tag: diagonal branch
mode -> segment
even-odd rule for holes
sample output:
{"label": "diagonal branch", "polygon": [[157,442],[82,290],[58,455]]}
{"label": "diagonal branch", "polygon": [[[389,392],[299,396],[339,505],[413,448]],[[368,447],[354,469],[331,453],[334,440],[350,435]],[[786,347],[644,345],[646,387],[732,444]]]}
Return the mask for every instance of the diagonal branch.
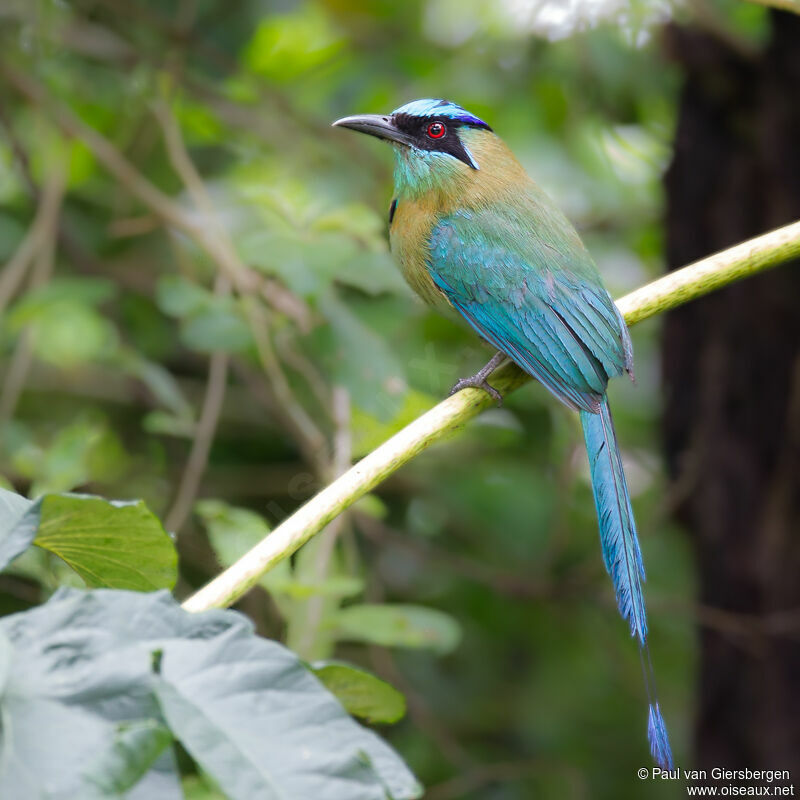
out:
{"label": "diagonal branch", "polygon": [[[352,504],[425,449],[452,432],[493,404],[493,400],[481,390],[466,389],[444,400],[396,434],[316,495],[235,563],[184,602],[184,609],[195,611],[230,605],[256,583],[262,574],[294,552]],[[706,294],[725,285],[796,257],[800,256],[800,222],[795,222],[716,254],[667,275],[621,298],[617,304],[630,325]],[[518,368],[510,364],[496,371],[491,383],[504,395],[531,379]]]}

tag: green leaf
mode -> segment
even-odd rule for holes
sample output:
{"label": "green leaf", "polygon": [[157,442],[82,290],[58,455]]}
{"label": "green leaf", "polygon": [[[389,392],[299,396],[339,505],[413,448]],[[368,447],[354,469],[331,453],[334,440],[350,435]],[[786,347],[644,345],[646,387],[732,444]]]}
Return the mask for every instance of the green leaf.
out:
{"label": "green leaf", "polygon": [[35,355],[40,359],[60,367],[79,364],[112,355],[117,349],[118,336],[115,326],[94,307],[114,294],[114,284],[101,279],[67,277],[54,279],[44,286],[27,292],[14,306],[7,316],[11,331],[19,331],[28,325],[34,334],[32,340]]}
{"label": "green leaf", "polygon": [[74,569],[90,587],[102,586],[146,591],[173,586],[177,576],[177,555],[171,539],[158,520],[141,501],[129,502],[110,501],[86,495],[48,494],[33,502],[0,488],[0,528],[5,534],[0,541],[0,570],[33,543],[57,555]]}
{"label": "green leaf", "polygon": [[183,778],[182,785],[185,800],[228,800],[208,775],[192,775]]}
{"label": "green leaf", "polygon": [[309,232],[283,231],[258,229],[244,234],[238,244],[242,258],[250,265],[280,278],[294,292],[308,298],[320,296],[335,281],[361,290],[369,294],[388,292],[409,295],[410,291],[387,250],[374,251],[366,250],[353,235],[323,228]]}
{"label": "green leaf", "polygon": [[163,275],[158,280],[156,288],[156,301],[159,308],[166,314],[180,319],[207,309],[213,300],[213,294],[207,289],[181,276],[171,275]]}
{"label": "green leaf", "polygon": [[243,235],[238,245],[243,260],[250,265],[268,274],[279,277],[292,292],[307,298],[316,296],[330,284],[330,278],[327,269],[321,272],[317,271],[309,256],[313,255],[312,246],[306,238],[296,231],[279,231],[258,229]]}
{"label": "green leaf", "polygon": [[[208,531],[209,540],[223,567],[228,567],[268,535],[270,530],[264,518],[249,509],[238,508],[217,500],[202,500],[195,504],[195,511],[202,519]],[[364,588],[364,580],[358,577],[343,575],[331,575],[321,581],[303,582],[296,577],[288,559],[280,562],[260,578],[259,583],[273,594],[283,594],[293,599],[305,599],[316,595],[344,598],[360,594]]]}
{"label": "green leaf", "polygon": [[348,712],[371,723],[395,723],[405,715],[406,705],[404,696],[388,683],[367,671],[345,663],[336,661],[322,661],[313,663],[312,668],[315,674],[322,682],[339,700]]}
{"label": "green leaf", "polygon": [[362,251],[357,254],[338,271],[336,276],[338,281],[362,290],[370,294],[375,295],[386,292],[410,296],[411,291],[408,285],[403,279],[391,254],[385,251],[374,252]]}
{"label": "green leaf", "polygon": [[32,480],[30,494],[36,496],[47,493],[67,491],[93,480],[112,481],[119,476],[127,462],[127,456],[118,438],[109,428],[105,420],[99,420],[81,415],[70,424],[62,428],[46,443],[38,444],[32,441],[27,442],[13,453],[13,463],[16,471]]}
{"label": "green leaf", "polygon": [[336,617],[338,639],[343,640],[367,642],[389,647],[426,648],[445,655],[457,647],[461,638],[460,625],[449,615],[440,611],[416,605],[358,604],[342,609]]}
{"label": "green leaf", "polygon": [[5,691],[7,683],[11,674],[12,652],[12,646],[5,634],[0,633],[0,698]]}
{"label": "green leaf", "polygon": [[115,292],[115,287],[112,281],[98,278],[76,277],[59,277],[53,279],[43,286],[29,291],[13,306],[8,318],[13,328],[18,329],[25,325],[52,314],[57,309],[62,308],[65,304],[89,307],[94,307],[111,298]]}
{"label": "green leaf", "polygon": [[120,365],[129,373],[145,384],[157,401],[177,418],[190,423],[194,421],[194,414],[192,406],[184,395],[174,375],[159,363],[144,358],[135,351],[131,350],[121,354]]}
{"label": "green leaf", "polygon": [[262,540],[271,532],[265,519],[255,512],[248,509],[235,507],[219,500],[208,499],[199,501],[194,505],[194,511],[203,521],[208,531],[209,539],[223,567],[228,567],[242,555]]}
{"label": "green leaf", "polygon": [[186,346],[196,351],[208,353],[216,351],[222,351],[234,353],[243,351],[252,345],[252,337],[247,323],[229,302],[219,302],[185,319],[181,329],[181,338]]}
{"label": "green leaf", "polygon": [[354,433],[353,450],[353,455],[358,458],[371,452],[393,435],[436,405],[437,399],[432,396],[410,388],[406,393],[398,410],[389,420],[382,420],[356,407],[352,411],[352,425]]}
{"label": "green leaf", "polygon": [[182,641],[164,659],[164,677],[154,679],[154,691],[169,726],[198,764],[214,778],[231,800],[248,800],[252,798],[319,797],[346,800],[382,800],[388,788],[391,797],[418,797],[419,789],[404,768],[373,734],[356,726],[330,696],[326,697],[294,656],[277,644],[251,639],[248,643],[234,640],[220,642],[215,659],[200,658],[206,643]]}
{"label": "green leaf", "polygon": [[119,338],[116,328],[108,319],[90,306],[69,302],[64,302],[52,307],[48,313],[31,323],[34,332],[33,349],[36,356],[41,360],[62,368],[111,357],[115,353]]}
{"label": "green leaf", "polygon": [[368,493],[360,498],[352,507],[356,511],[361,512],[376,519],[386,519],[389,513],[389,510],[386,504],[379,496],[374,493]]}
{"label": "green leaf", "polygon": [[273,582],[272,586],[276,591],[280,591],[295,599],[306,599],[313,596],[320,596],[332,598],[347,598],[356,596],[364,592],[365,582],[361,577],[342,575],[331,575],[321,580],[316,580],[312,582],[306,582],[296,579],[282,583]]}
{"label": "green leaf", "polygon": [[172,735],[169,730],[155,720],[142,720],[131,722],[121,723],[114,732],[113,739],[110,749],[105,749],[99,758],[84,772],[84,777],[87,782],[96,786],[102,797],[118,797],[123,800],[124,795],[134,787],[150,770],[173,740]]}
{"label": "green leaf", "polygon": [[363,322],[332,291],[320,299],[320,309],[330,323],[330,329],[320,331],[318,341],[337,380],[345,385],[350,391],[354,404],[380,420],[391,419],[402,406],[407,387],[403,369],[398,358],[389,345],[378,333]]}
{"label": "green leaf", "polygon": [[48,495],[37,501],[39,516],[35,544],[56,554],[72,567],[91,587],[107,587],[145,591],[174,586],[177,576],[177,556],[173,542],[159,521],[142,501],[125,502],[80,495]]}
{"label": "green leaf", "polygon": [[245,52],[245,63],[253,72],[271,79],[282,81],[294,78],[329,61],[341,48],[345,42],[336,33],[323,10],[315,5],[309,4],[290,14],[268,16],[259,23]]}
{"label": "green leaf", "polygon": [[[201,769],[217,781],[229,800],[259,800],[324,797],[328,800],[408,800],[420,796],[420,788],[401,760],[374,733],[359,726],[293,653],[276,643],[255,636],[251,622],[236,612],[218,610],[195,614],[185,612],[167,592],[145,593],[106,590],[86,591],[59,591],[46,605],[0,619],[0,655],[4,637],[11,648],[10,672],[0,700],[4,724],[0,773],[0,797],[47,797],[57,800],[106,798],[130,782],[163,743],[163,724],[184,745]],[[180,796],[177,770],[168,750],[125,797],[134,800],[172,800]],[[152,672],[153,652],[160,652],[160,672]],[[143,749],[134,753],[137,736]],[[120,730],[120,719],[130,727]]]}
{"label": "green leaf", "polygon": [[158,411],[152,411],[142,419],[142,427],[146,432],[180,438],[191,439],[196,433],[196,424],[193,419],[181,416],[175,416],[166,412]]}
{"label": "green leaf", "polygon": [[[202,520],[207,530],[210,543],[216,554],[222,567],[227,568],[268,535],[270,529],[265,519],[251,510],[232,506],[222,501],[209,499],[198,501],[194,507],[194,511]],[[289,560],[283,560],[259,579],[259,584],[270,591],[274,591],[277,585],[291,581],[291,566]]]}
{"label": "green leaf", "polygon": [[373,248],[386,248],[386,221],[384,213],[379,213],[373,206],[358,202],[343,203],[339,202],[334,206],[326,210],[314,219],[311,225],[313,231],[330,231],[343,232]]}

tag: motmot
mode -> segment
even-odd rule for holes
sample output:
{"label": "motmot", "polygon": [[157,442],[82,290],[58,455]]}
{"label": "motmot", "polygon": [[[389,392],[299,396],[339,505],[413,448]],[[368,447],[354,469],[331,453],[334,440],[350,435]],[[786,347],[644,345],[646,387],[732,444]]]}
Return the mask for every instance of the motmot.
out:
{"label": "motmot", "polygon": [[645,576],[630,497],[606,391],[609,379],[625,372],[633,378],[633,350],[626,323],[603,284],[600,274],[573,225],[529,176],[507,146],[488,124],[455,103],[440,99],[418,99],[386,115],[369,114],[345,117],[332,123],[388,141],[394,147],[394,193],[389,212],[390,247],[409,285],[427,302],[441,310],[456,311],[475,332],[498,351],[475,376],[457,381],[452,392],[468,387],[482,388],[498,401],[502,399],[488,378],[507,357],[545,386],[557,399],[580,414],[588,457],[604,562],[613,582],[619,611],[638,641],[648,699],[648,735],[652,756],[663,769],[674,768],[670,744],[655,689],[642,584]]}

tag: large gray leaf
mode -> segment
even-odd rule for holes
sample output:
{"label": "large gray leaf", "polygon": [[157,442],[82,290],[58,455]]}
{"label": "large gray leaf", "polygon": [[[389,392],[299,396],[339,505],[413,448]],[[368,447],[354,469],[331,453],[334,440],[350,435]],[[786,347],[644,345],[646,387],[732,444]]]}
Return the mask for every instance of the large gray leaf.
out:
{"label": "large gray leaf", "polygon": [[[119,725],[82,707],[49,695],[48,688],[59,690],[60,673],[53,674],[42,660],[29,659],[29,654],[14,647],[0,631],[0,649],[8,663],[8,673],[0,698],[0,712],[2,716],[2,736],[0,740],[0,797],[36,800],[110,800],[124,797],[131,800],[181,800],[180,786],[170,753],[155,763],[153,769],[148,770],[158,753],[154,752],[151,761],[132,764],[119,762]],[[152,731],[139,735],[139,746],[152,749],[158,741],[156,731],[164,729],[153,726]],[[116,789],[135,785],[137,791],[125,795]]]}
{"label": "large gray leaf", "polygon": [[[61,590],[45,606],[0,619],[0,634],[6,638],[7,669],[0,702],[3,724],[0,757],[0,797],[14,796],[10,786],[25,786],[26,797],[58,800],[69,797],[114,798],[149,761],[130,755],[131,735],[155,758],[164,732],[157,723],[166,724],[205,771],[214,777],[232,800],[264,800],[321,797],[332,800],[401,800],[420,796],[420,788],[400,758],[376,735],[358,725],[298,659],[282,645],[257,637],[247,619],[233,611],[213,611],[193,615],[182,610],[167,592],[152,593]],[[177,784],[173,764],[161,760],[147,774],[128,797],[173,800]],[[3,678],[3,650],[0,646],[0,684]]]}

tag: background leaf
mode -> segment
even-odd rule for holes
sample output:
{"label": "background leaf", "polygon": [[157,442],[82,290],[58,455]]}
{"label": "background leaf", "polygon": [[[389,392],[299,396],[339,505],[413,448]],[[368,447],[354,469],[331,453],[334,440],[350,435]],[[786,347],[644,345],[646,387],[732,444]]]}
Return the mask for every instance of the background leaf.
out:
{"label": "background leaf", "polygon": [[319,661],[312,665],[314,674],[337,698],[348,712],[371,723],[395,723],[405,715],[406,705],[404,696],[388,683],[363,669],[339,661]]}
{"label": "background leaf", "polygon": [[443,654],[450,652],[456,648],[461,638],[461,632],[458,623],[449,615],[437,610],[420,606],[395,604],[360,604],[341,609],[336,618],[337,635],[340,639],[347,640],[364,641],[390,647],[427,648]]}

